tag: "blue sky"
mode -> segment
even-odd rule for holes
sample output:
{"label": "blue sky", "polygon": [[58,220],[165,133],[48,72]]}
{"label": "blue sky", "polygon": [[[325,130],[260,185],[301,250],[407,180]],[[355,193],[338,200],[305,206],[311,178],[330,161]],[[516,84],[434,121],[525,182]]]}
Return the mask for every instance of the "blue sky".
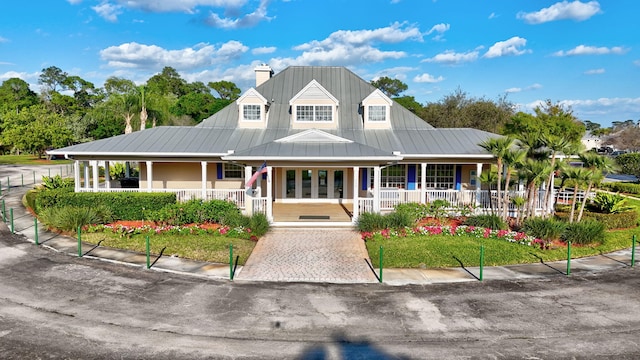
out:
{"label": "blue sky", "polygon": [[4,1],[0,16],[0,81],[19,76],[38,90],[37,79],[42,68],[54,66],[101,86],[108,76],[120,76],[142,83],[165,66],[174,67],[188,81],[233,81],[244,91],[254,85],[254,67],[265,62],[277,72],[291,65],[323,65],[346,66],[366,80],[387,76],[400,79],[410,87],[406,93],[421,103],[434,102],[459,89],[474,97],[484,97],[495,100],[504,95],[524,112],[547,99],[570,106],[579,119],[595,121],[607,126],[614,121],[640,118],[640,2],[636,0],[568,1],[462,0],[89,0],[39,0],[26,2]]}

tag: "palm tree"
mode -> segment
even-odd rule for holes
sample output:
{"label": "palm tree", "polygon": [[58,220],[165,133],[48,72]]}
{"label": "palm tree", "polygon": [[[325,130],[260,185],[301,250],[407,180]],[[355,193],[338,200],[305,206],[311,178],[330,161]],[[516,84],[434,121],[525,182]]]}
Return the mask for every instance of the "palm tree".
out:
{"label": "palm tree", "polygon": [[570,216],[569,221],[571,224],[574,220],[575,209],[577,200],[577,195],[579,190],[585,183],[589,181],[593,174],[590,170],[583,168],[578,168],[572,167],[568,169],[562,174],[572,183],[574,188]]}
{"label": "palm tree", "polygon": [[504,154],[503,161],[506,167],[505,184],[505,189],[503,199],[503,212],[502,216],[506,221],[508,216],[509,198],[509,190],[510,182],[513,171],[523,163],[526,157],[526,151],[519,149],[508,151]]}
{"label": "palm tree", "polygon": [[538,191],[535,191],[541,184],[545,182],[551,171],[551,168],[548,160],[538,160],[527,158],[522,164],[518,170],[518,174],[520,178],[526,180],[527,204],[525,216],[530,217],[534,216],[535,212],[537,196]]}
{"label": "palm tree", "polygon": [[501,137],[497,138],[492,138],[488,139],[478,145],[496,157],[497,165],[497,174],[498,178],[497,185],[497,193],[498,203],[497,210],[500,215],[501,211],[501,201],[502,197],[501,185],[503,166],[503,159],[505,155],[512,147],[514,143],[514,139],[509,137]]}
{"label": "palm tree", "polygon": [[[550,166],[555,172],[556,160],[556,155],[559,153],[567,154],[569,152],[570,144],[571,144],[569,140],[563,137],[551,135],[547,135],[543,137],[543,141],[545,145],[551,152]],[[554,177],[550,176],[547,183],[545,195],[545,201],[544,205],[547,210],[545,215],[552,213],[551,209],[549,209],[553,187],[553,183]]]}
{"label": "palm tree", "polygon": [[585,206],[589,196],[589,194],[592,189],[593,185],[598,183],[604,178],[604,173],[611,172],[614,168],[613,161],[608,157],[602,156],[592,152],[588,152],[579,155],[580,159],[583,162],[583,166],[587,168],[591,171],[591,176],[587,181],[587,186],[577,219],[578,223],[581,220]]}
{"label": "palm tree", "polygon": [[494,214],[493,200],[491,197],[491,186],[498,182],[497,171],[493,165],[489,170],[490,171],[485,171],[481,173],[478,179],[481,184],[487,184],[488,188],[488,194],[489,206],[492,214]]}

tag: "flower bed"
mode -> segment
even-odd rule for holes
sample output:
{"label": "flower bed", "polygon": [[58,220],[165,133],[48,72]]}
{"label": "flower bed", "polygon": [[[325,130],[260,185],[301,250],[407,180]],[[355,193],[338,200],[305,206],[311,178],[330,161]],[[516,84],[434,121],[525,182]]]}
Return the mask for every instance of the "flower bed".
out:
{"label": "flower bed", "polygon": [[157,225],[149,222],[142,224],[129,224],[119,223],[99,225],[89,225],[84,227],[83,231],[90,233],[102,232],[106,232],[118,234],[122,237],[128,237],[139,234],[159,234],[182,235],[215,235],[240,238],[245,238],[255,240],[250,228],[245,228],[241,226],[233,228],[216,224],[194,224],[181,226],[163,225]]}
{"label": "flower bed", "polygon": [[488,238],[499,239],[514,243],[530,246],[544,246],[544,242],[540,239],[537,239],[524,233],[506,230],[492,230],[488,228],[461,225],[459,226],[419,226],[414,228],[386,229],[374,232],[362,232],[361,235],[364,241],[371,239],[375,236],[379,236],[389,239],[393,237],[421,236],[438,235],[457,237],[465,236],[479,238]]}

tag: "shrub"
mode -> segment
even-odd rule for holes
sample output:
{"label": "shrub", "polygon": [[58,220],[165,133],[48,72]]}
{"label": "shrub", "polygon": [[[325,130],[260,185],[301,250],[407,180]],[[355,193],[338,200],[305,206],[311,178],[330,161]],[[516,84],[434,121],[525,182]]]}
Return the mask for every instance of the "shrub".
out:
{"label": "shrub", "polygon": [[28,209],[32,209],[35,213],[36,207],[36,199],[39,191],[34,189],[32,189],[27,191],[23,197],[22,202],[22,204]]}
{"label": "shrub", "polygon": [[52,229],[58,229],[64,231],[74,231],[79,227],[91,224],[99,224],[112,221],[111,220],[110,210],[104,206],[88,207],[81,207],[66,206],[62,207],[52,207],[43,209],[40,215],[40,220],[48,227]]}
{"label": "shrub", "polygon": [[249,227],[250,223],[249,217],[243,215],[238,211],[228,211],[221,215],[220,224],[233,228],[238,227],[242,227],[244,228]]}
{"label": "shrub", "polygon": [[114,219],[133,220],[140,219],[147,214],[161,209],[165,206],[176,202],[176,197],[174,193],[132,193],[128,192],[116,193],[95,193],[91,192],[81,193],[74,193],[72,188],[61,188],[57,189],[40,191],[37,196],[36,201],[38,211],[45,208],[70,206],[79,207],[92,207],[102,205],[109,208],[113,215]]}
{"label": "shrub", "polygon": [[221,200],[201,201],[203,200],[196,199],[181,203],[175,203],[167,205],[161,209],[148,213],[148,219],[157,222],[173,226],[195,223],[205,223],[207,222],[222,223],[222,219],[229,213],[240,214],[239,210],[234,203]]}
{"label": "shrub", "polygon": [[560,239],[567,226],[565,222],[554,219],[530,218],[523,223],[523,229],[526,234],[543,240],[547,242]]}
{"label": "shrub", "polygon": [[429,214],[434,217],[438,219],[441,219],[447,216],[448,211],[446,210],[451,206],[450,203],[446,200],[440,199],[432,201],[429,205]]}
{"label": "shrub", "polygon": [[619,166],[622,172],[626,174],[632,174],[640,177],[640,153],[628,153],[626,154],[622,154],[616,157],[615,161]]}
{"label": "shrub", "polygon": [[385,216],[379,213],[365,212],[359,215],[356,225],[357,229],[361,232],[370,232],[379,230],[387,228]]}
{"label": "shrub", "polygon": [[640,184],[635,183],[621,182],[611,182],[609,183],[602,183],[599,187],[606,189],[616,192],[619,192],[631,194],[640,194]]}
{"label": "shrub", "polygon": [[562,239],[567,242],[571,242],[573,244],[577,244],[586,245],[600,242],[604,242],[605,237],[605,225],[600,222],[592,220],[586,220],[576,223],[568,224],[566,230],[562,235]]}
{"label": "shrub", "polygon": [[471,226],[488,228],[494,230],[503,230],[507,229],[507,225],[502,218],[497,215],[478,215],[472,216],[467,218],[464,223],[466,225]]}
{"label": "shrub", "polygon": [[628,211],[632,209],[632,207],[626,206],[626,199],[622,196],[618,194],[612,194],[598,191],[593,201],[594,204],[599,211],[606,214],[618,213]]}
{"label": "shrub", "polygon": [[400,211],[396,211],[387,214],[383,216],[386,225],[385,228],[399,228],[410,227],[415,224],[416,219],[409,214],[405,212]]}
{"label": "shrub", "polygon": [[412,218],[414,222],[429,216],[430,212],[429,205],[415,202],[411,202],[409,203],[405,203],[399,204],[395,206],[395,212],[401,212],[406,214]]}
{"label": "shrub", "polygon": [[74,186],[74,180],[71,178],[63,178],[59,175],[53,176],[55,177],[43,176],[42,181],[41,187],[45,189],[71,188],[75,187]]}
{"label": "shrub", "polygon": [[[636,226],[638,221],[638,213],[635,211],[630,211],[613,214],[594,213],[585,211],[583,215],[583,220],[589,219],[601,222],[607,230],[625,228],[631,228]],[[556,211],[555,216],[558,219],[568,222],[570,213],[568,212],[564,212]]]}
{"label": "shrub", "polygon": [[251,215],[248,228],[251,229],[253,235],[260,237],[264,235],[269,230],[270,226],[269,222],[265,214],[259,213],[255,213]]}

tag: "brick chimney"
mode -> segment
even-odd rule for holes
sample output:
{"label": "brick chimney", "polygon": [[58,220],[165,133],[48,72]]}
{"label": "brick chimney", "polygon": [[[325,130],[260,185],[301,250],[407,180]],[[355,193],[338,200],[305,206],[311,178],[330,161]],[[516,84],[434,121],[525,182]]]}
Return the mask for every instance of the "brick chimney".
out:
{"label": "brick chimney", "polygon": [[256,76],[256,87],[258,87],[259,86],[265,82],[270,79],[274,72],[273,71],[267,64],[261,64],[254,69]]}

